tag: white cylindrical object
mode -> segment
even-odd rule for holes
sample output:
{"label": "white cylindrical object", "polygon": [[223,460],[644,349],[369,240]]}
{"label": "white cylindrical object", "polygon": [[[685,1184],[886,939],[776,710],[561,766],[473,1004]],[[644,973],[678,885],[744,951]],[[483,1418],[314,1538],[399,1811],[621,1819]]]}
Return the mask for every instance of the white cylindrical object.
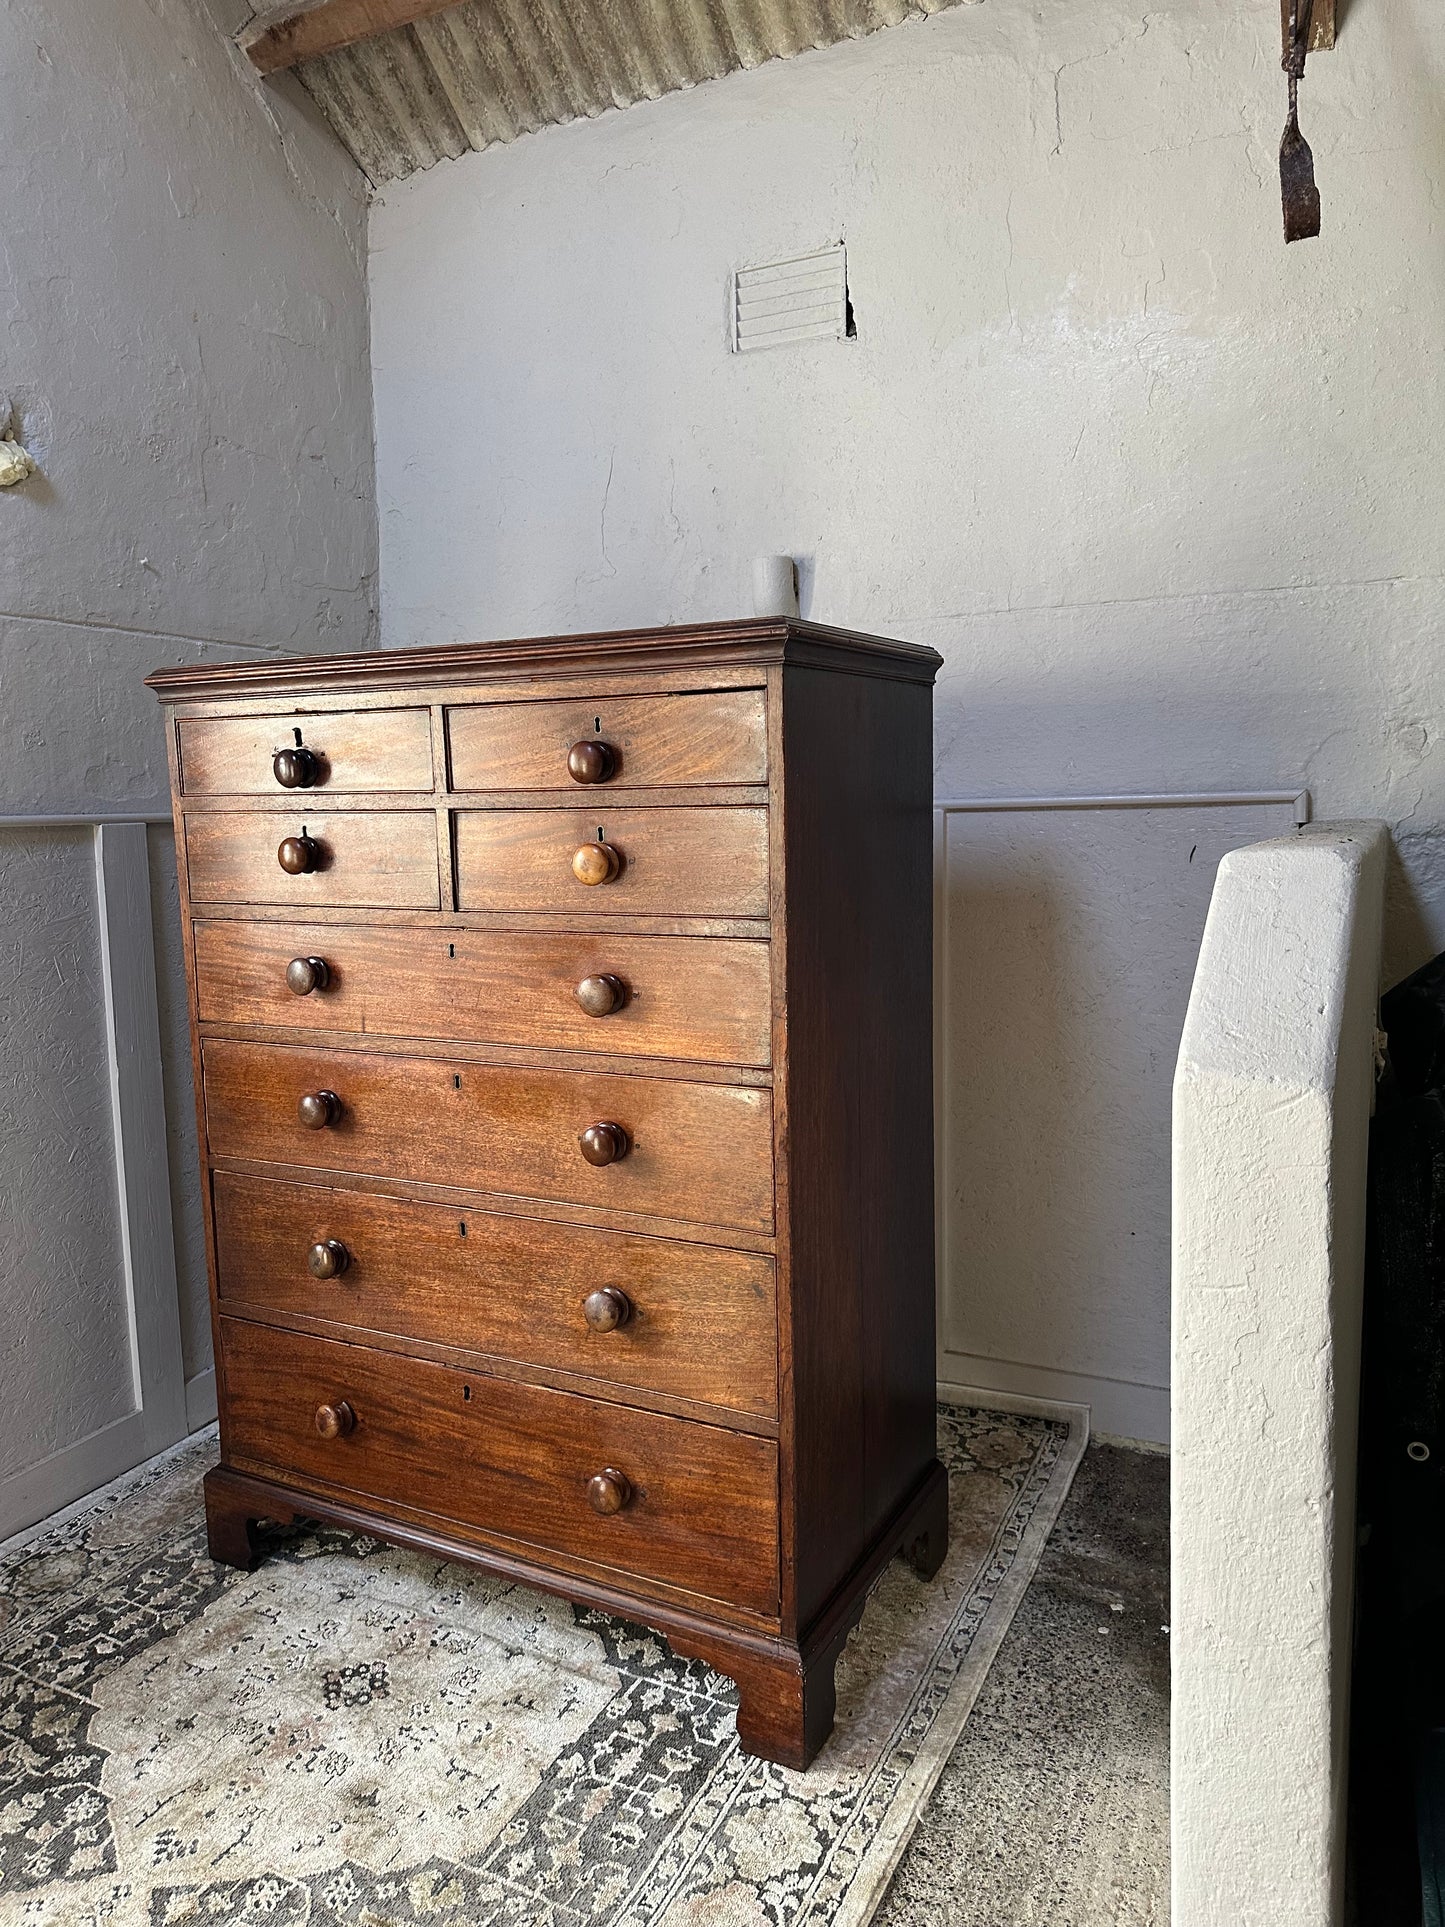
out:
{"label": "white cylindrical object", "polygon": [[756,557],[753,563],[753,603],[755,615],[759,617],[797,617],[799,610],[796,565],[790,555],[768,555]]}

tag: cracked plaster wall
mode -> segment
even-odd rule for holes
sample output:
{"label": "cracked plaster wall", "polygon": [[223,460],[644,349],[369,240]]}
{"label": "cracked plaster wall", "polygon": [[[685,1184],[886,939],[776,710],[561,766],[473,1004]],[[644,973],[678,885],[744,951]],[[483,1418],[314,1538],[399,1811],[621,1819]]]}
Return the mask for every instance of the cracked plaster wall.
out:
{"label": "cracked plaster wall", "polygon": [[[248,9],[218,0],[106,0],[105,6],[10,0],[0,13],[0,406],[39,461],[40,476],[0,495],[0,815],[166,807],[165,742],[159,709],[140,678],[162,664],[373,644],[376,553],[362,182],[298,89],[263,89],[224,38]],[[91,849],[85,834],[0,833],[0,1204],[8,1342],[0,1350],[0,1475],[48,1455],[129,1408]],[[187,1372],[210,1363],[170,832],[151,831],[167,1097]]]}
{"label": "cracked plaster wall", "polygon": [[[750,556],[788,550],[802,558],[803,613],[934,644],[946,657],[937,697],[937,791],[952,796],[1311,789],[1319,816],[1385,818],[1396,835],[1385,957],[1396,977],[1445,944],[1445,554],[1445,242],[1445,14],[1433,0],[1347,0],[1338,50],[1311,58],[1302,107],[1324,197],[1324,237],[1283,247],[1276,167],[1284,94],[1273,0],[1185,0],[1149,10],[1117,0],[987,0],[656,102],[543,133],[387,186],[371,209],[370,246],[384,641],[393,644],[729,615],[748,610]],[[845,235],[858,340],[728,355],[728,272],[819,245]],[[1155,1383],[1167,1381],[1167,1250],[1161,1242],[1149,1305],[1120,1307],[1118,1279],[1088,1281],[1105,1372],[1112,1317],[1148,1314]],[[1167,1087],[1178,1022],[1147,1041],[1163,1111],[1144,1217],[1167,1220]],[[1075,1060],[1113,1053],[1102,1000],[1079,997],[1089,1027],[1066,1043]],[[1105,1156],[1108,1136],[1085,1106],[1076,1121],[1080,1156]],[[1050,1342],[1047,1313],[1014,1334],[1022,1360]],[[976,1282],[1005,1308],[1028,1297],[997,1278]]]}

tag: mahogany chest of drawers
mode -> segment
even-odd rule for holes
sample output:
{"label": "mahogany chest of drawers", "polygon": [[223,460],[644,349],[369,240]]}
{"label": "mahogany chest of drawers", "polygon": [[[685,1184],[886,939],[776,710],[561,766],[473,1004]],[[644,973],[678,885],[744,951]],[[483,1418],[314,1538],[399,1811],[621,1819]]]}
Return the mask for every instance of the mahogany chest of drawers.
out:
{"label": "mahogany chest of drawers", "polygon": [[754,623],[168,671],[149,678],[167,709],[219,1387],[221,1461],[205,1481],[212,1555],[249,1566],[257,1521],[315,1517],[458,1558],[642,1622],[737,1680],[744,1747],[804,1767],[833,1722],[833,1664],[882,1566],[901,1551],[928,1577],[946,1549],[946,1482],[934,1455],[930,805],[932,651],[793,622]]}

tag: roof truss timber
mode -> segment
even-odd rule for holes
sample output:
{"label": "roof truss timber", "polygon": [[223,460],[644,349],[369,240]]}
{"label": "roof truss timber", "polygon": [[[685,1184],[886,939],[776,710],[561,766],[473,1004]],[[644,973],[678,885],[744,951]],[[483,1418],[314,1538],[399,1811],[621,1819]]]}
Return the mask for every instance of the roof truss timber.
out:
{"label": "roof truss timber", "polygon": [[339,51],[361,40],[412,24],[456,4],[456,0],[298,0],[257,15],[237,36],[237,42],[260,74],[267,75],[289,68],[304,60]]}

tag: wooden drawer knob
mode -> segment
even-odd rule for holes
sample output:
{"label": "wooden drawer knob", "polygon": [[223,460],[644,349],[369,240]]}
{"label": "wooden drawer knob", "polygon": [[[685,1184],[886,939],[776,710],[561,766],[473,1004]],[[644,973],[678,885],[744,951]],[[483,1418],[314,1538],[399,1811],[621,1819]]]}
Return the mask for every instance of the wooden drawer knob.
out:
{"label": "wooden drawer knob", "polygon": [[626,1293],[617,1287],[608,1286],[597,1289],[588,1295],[583,1304],[584,1319],[591,1330],[598,1333],[611,1332],[626,1324],[632,1315],[633,1306]]}
{"label": "wooden drawer knob", "polygon": [[300,835],[283,839],[278,848],[277,856],[280,866],[287,874],[296,875],[308,874],[316,869],[320,858],[320,847],[316,840],[304,833]]}
{"label": "wooden drawer knob", "polygon": [[334,1124],[340,1116],[341,1101],[336,1093],[328,1090],[303,1093],[298,1102],[297,1111],[299,1120],[304,1127],[311,1130],[321,1130]]}
{"label": "wooden drawer knob", "polygon": [[317,1409],[314,1422],[317,1432],[322,1438],[331,1439],[348,1436],[355,1428],[357,1420],[354,1410],[346,1400],[339,1400],[332,1404],[323,1404]]}
{"label": "wooden drawer knob", "polygon": [[603,1017],[621,1009],[626,1000],[626,986],[621,978],[611,974],[603,974],[585,978],[578,983],[574,992],[575,999],[584,1012],[593,1017]]}
{"label": "wooden drawer knob", "polygon": [[295,996],[305,996],[319,990],[324,991],[330,983],[330,969],[325,960],[318,957],[296,957],[288,963],[285,974],[287,987]]}
{"label": "wooden drawer knob", "polygon": [[320,778],[320,763],[313,751],[303,747],[281,749],[273,756],[273,771],[278,784],[289,789],[313,787]]}
{"label": "wooden drawer knob", "polygon": [[344,1243],[335,1239],[327,1239],[313,1244],[308,1254],[307,1267],[311,1275],[318,1280],[326,1280],[340,1276],[349,1266],[350,1254]]}
{"label": "wooden drawer knob", "polygon": [[626,1156],[629,1146],[628,1136],[624,1128],[613,1122],[598,1122],[590,1126],[580,1134],[579,1143],[584,1158],[594,1166],[605,1166]]}
{"label": "wooden drawer knob", "polygon": [[595,1474],[588,1482],[587,1491],[589,1502],[597,1513],[606,1516],[616,1515],[628,1504],[633,1495],[630,1482],[622,1472],[610,1467]]}
{"label": "wooden drawer knob", "polygon": [[579,882],[592,887],[614,880],[621,867],[620,853],[604,841],[581,845],[572,858],[572,872]]}
{"label": "wooden drawer knob", "polygon": [[583,784],[597,784],[609,780],[616,769],[616,756],[612,747],[601,740],[587,739],[573,744],[568,755],[568,771],[574,781]]}

